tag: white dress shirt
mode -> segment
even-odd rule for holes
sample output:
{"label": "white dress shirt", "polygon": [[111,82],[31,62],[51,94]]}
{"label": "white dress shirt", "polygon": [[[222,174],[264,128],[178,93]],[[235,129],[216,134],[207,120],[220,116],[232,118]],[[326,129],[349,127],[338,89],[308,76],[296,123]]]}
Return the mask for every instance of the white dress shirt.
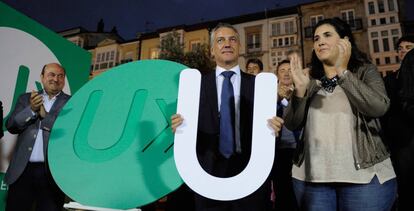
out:
{"label": "white dress shirt", "polygon": [[[44,162],[43,142],[43,131],[40,127],[41,124],[40,123],[38,132],[36,138],[29,161],[32,162]],[[51,99],[50,100],[48,95],[44,90],[42,94],[41,94],[43,98],[43,105],[45,109],[46,112],[49,112],[57,98],[57,97],[60,93],[55,96]]]}

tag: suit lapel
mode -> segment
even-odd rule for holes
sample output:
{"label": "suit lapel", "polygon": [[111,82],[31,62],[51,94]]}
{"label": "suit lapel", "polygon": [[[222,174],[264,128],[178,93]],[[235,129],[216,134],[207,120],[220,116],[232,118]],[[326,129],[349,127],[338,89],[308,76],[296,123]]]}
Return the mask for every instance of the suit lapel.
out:
{"label": "suit lapel", "polygon": [[65,98],[66,94],[62,91],[57,97],[55,103],[54,101],[53,105],[50,110],[49,113],[56,113],[63,107],[66,102]]}
{"label": "suit lapel", "polygon": [[214,71],[210,74],[206,75],[206,90],[207,90],[206,94],[208,101],[209,106],[212,111],[214,116],[218,116],[219,115],[218,108],[217,88],[216,82],[215,71]]}

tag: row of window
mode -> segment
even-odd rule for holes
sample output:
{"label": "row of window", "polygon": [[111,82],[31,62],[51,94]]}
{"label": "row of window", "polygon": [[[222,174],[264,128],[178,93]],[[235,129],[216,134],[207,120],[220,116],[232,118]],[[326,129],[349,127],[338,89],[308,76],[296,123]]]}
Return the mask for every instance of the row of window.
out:
{"label": "row of window", "polygon": [[391,59],[392,61],[391,57],[384,57],[384,60],[382,64],[381,59],[382,58],[375,58],[375,61],[376,65],[387,64],[396,64],[400,62],[399,59],[398,55],[397,57],[396,55],[395,58],[392,62]]}
{"label": "row of window", "polygon": [[[385,13],[386,11],[394,11],[396,10],[396,6],[394,0],[377,0],[376,2],[372,1],[368,2],[368,12],[371,16],[371,14],[381,13]],[[386,10],[386,5],[388,9],[389,10]],[[375,4],[376,3],[378,4]]]}
{"label": "row of window", "polygon": [[392,24],[397,22],[396,20],[396,16],[390,16],[388,20],[388,21],[387,23],[387,19],[386,17],[380,18],[378,20],[374,18],[372,19],[370,19],[370,25],[373,26],[377,25],[378,22],[378,25]]}
{"label": "row of window", "polygon": [[287,34],[292,34],[296,33],[296,28],[294,19],[289,21],[282,22],[272,23],[271,27],[272,29],[272,36],[277,36]]}
{"label": "row of window", "polygon": [[112,51],[108,52],[98,53],[96,57],[96,63],[103,62],[111,60],[111,61],[114,60],[115,55],[115,51]]}
{"label": "row of window", "polygon": [[272,47],[286,47],[294,45],[296,45],[296,43],[295,36],[287,36],[289,37],[275,38],[272,40]]}
{"label": "row of window", "polygon": [[396,46],[396,44],[400,36],[400,34],[399,29],[392,29],[390,30],[384,30],[380,32],[371,32],[370,36],[372,40],[373,52],[376,53],[380,52],[380,48],[382,47],[382,52],[397,50],[398,46]]}

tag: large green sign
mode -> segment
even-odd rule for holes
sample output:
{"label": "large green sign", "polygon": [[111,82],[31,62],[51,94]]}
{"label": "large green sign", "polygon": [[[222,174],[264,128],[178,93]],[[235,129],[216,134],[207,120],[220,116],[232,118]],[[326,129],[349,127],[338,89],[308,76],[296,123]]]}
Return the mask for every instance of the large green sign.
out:
{"label": "large green sign", "polygon": [[173,156],[173,136],[170,125],[170,118],[176,111],[179,74],[186,66],[174,62],[159,60],[145,60],[126,64],[116,67],[93,79],[79,90],[69,101],[62,110],[54,126],[49,144],[49,164],[54,178],[61,189],[70,197],[80,203],[91,206],[124,209],[136,207],[155,201],[178,187],[183,183],[176,169]]}
{"label": "large green sign", "polygon": [[[0,99],[3,103],[5,120],[8,117],[17,102],[18,97],[23,93],[35,90],[39,87],[41,70],[44,64],[53,62],[61,64],[66,70],[66,86],[64,91],[70,94],[76,92],[82,85],[88,81],[91,58],[90,53],[76,46],[52,31],[13,9],[0,1],[0,89]],[[0,156],[1,160],[0,173],[6,172],[9,158],[16,140],[15,136],[7,132],[3,124],[0,129],[6,131],[5,135],[0,142]],[[0,210],[4,210],[4,201],[7,191],[7,187],[1,179],[0,198]],[[1,175],[0,179],[4,178]]]}

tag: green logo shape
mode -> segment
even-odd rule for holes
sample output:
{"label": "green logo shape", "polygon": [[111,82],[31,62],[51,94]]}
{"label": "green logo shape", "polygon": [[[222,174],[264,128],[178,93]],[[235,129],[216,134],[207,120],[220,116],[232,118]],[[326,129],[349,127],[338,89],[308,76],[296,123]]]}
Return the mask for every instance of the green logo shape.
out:
{"label": "green logo shape", "polygon": [[118,66],[100,75],[83,86],[68,102],[59,114],[51,134],[48,151],[50,169],[54,178],[61,189],[71,198],[82,204],[107,208],[125,209],[137,207],[150,203],[164,196],[177,188],[183,183],[176,168],[173,156],[173,136],[170,125],[170,116],[176,112],[176,105],[178,90],[179,74],[186,66],[173,62],[161,60],[144,60]]}
{"label": "green logo shape", "polygon": [[[69,84],[65,85],[69,87],[71,93],[74,93],[88,81],[91,62],[91,54],[87,51],[75,45],[71,42],[17,11],[0,1],[0,28],[5,28],[5,27],[18,30],[29,34],[44,44],[53,54],[58,60],[61,65],[65,68],[67,79]],[[35,49],[30,48],[25,50],[26,53],[30,51],[33,56],[32,58],[21,58],[14,56],[7,58],[1,58],[3,59],[2,63],[7,63],[8,60],[21,60],[22,62],[20,67],[14,69],[6,68],[0,70],[2,76],[0,79],[0,83],[12,80],[10,76],[18,72],[18,74],[14,90],[11,88],[7,90],[0,90],[1,97],[4,105],[6,103],[4,97],[9,96],[14,97],[8,101],[12,102],[10,111],[13,110],[19,96],[24,93],[31,90],[34,83],[33,81],[29,81],[30,72],[39,72],[36,76],[40,82],[40,73],[41,67],[34,70],[29,68],[28,64],[33,63],[34,58],[41,58],[36,60],[43,63],[41,65],[51,61],[42,61],[43,57],[39,56],[39,52]],[[2,130],[7,131],[3,124]],[[6,119],[10,114],[4,114]],[[15,40],[18,44],[22,40]],[[5,72],[11,73],[6,75]]]}

